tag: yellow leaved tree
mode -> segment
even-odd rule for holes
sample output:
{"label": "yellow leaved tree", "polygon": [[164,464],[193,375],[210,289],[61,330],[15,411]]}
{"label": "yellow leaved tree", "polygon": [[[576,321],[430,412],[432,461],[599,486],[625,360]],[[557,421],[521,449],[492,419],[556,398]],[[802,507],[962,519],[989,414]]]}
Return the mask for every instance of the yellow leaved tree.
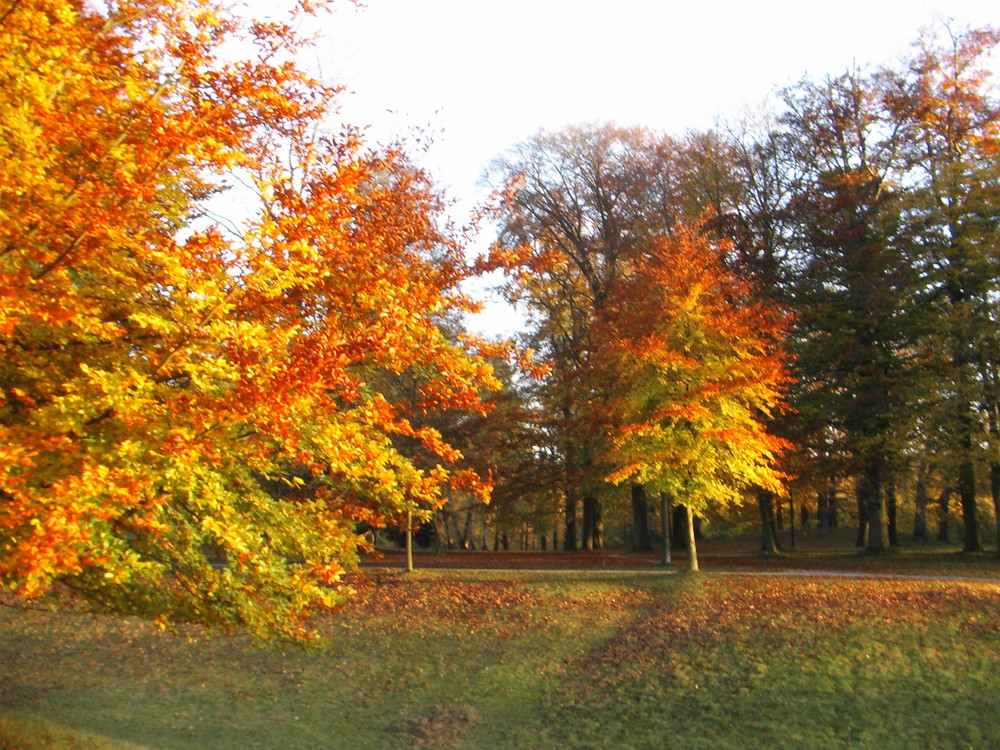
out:
{"label": "yellow leaved tree", "polygon": [[[422,174],[395,150],[368,151],[355,132],[324,133],[337,92],[312,80],[293,63],[303,42],[287,23],[252,21],[198,0],[110,0],[101,8],[73,0],[3,0],[0,11],[0,582],[31,597],[65,586],[104,606],[157,618],[247,629],[256,636],[310,639],[309,615],[343,600],[342,571],[356,561],[360,523],[374,524],[433,507],[450,485],[485,492],[477,476],[460,469],[460,456],[430,428],[417,429],[407,417],[413,410],[482,409],[478,394],[495,386],[494,375],[470,344],[449,342],[439,325],[444,316],[472,305],[457,289],[468,273],[460,247],[440,228],[441,202]],[[405,370],[421,372],[422,389],[417,401],[394,403],[389,393],[372,385]],[[236,223],[213,218],[211,198],[236,183],[246,198],[246,218]],[[399,447],[415,440],[440,460],[418,466]]]}

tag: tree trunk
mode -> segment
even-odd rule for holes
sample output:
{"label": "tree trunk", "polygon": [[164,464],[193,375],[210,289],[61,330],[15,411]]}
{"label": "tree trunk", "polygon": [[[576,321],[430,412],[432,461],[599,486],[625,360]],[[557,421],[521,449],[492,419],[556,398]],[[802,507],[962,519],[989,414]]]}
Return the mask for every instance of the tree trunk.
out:
{"label": "tree trunk", "polygon": [[990,469],[990,481],[992,501],[994,507],[998,549],[997,555],[1000,555],[1000,463],[992,462]]}
{"label": "tree trunk", "polygon": [[474,538],[472,532],[474,508],[470,505],[467,511],[465,527],[463,538],[465,541],[465,549],[475,550]]}
{"label": "tree trunk", "polygon": [[765,555],[778,555],[780,551],[773,508],[774,493],[759,487],[755,492],[757,500],[761,523],[762,538],[761,553]]}
{"label": "tree trunk", "polygon": [[977,516],[974,464],[971,459],[965,459],[959,468],[958,488],[962,510],[964,538],[963,551],[968,552],[978,552],[983,550]]}
{"label": "tree trunk", "polygon": [[857,484],[859,507],[865,507],[867,511],[867,520],[868,528],[866,550],[866,554],[884,554],[890,550],[888,524],[884,488],[882,484],[882,470],[883,462],[879,459],[872,459],[864,469]]}
{"label": "tree trunk", "polygon": [[690,505],[686,505],[685,509],[687,532],[687,571],[694,572],[699,570],[697,554],[695,528],[693,511]]}
{"label": "tree trunk", "polygon": [[914,500],[915,509],[913,535],[914,540],[926,543],[929,541],[927,526],[927,509],[929,502],[929,498],[924,477],[920,476],[916,484]]}
{"label": "tree trunk", "polygon": [[631,489],[631,499],[633,522],[633,549],[637,551],[647,551],[650,547],[648,524],[648,506],[644,486],[639,484],[632,484]]}
{"label": "tree trunk", "polygon": [[413,572],[414,570],[412,547],[412,513],[407,510],[406,519],[405,539],[406,559],[406,568],[407,572]]}
{"label": "tree trunk", "polygon": [[687,537],[687,517],[685,505],[677,505],[673,508],[671,518],[672,546],[679,549],[685,548]]}
{"label": "tree trunk", "polygon": [[938,499],[939,515],[938,540],[947,543],[950,537],[949,530],[950,509],[949,509],[952,492],[951,488],[945,488],[941,493]]}
{"label": "tree trunk", "polygon": [[564,538],[564,550],[569,551],[574,551],[578,549],[577,534],[577,499],[574,493],[567,491],[565,499]]}
{"label": "tree trunk", "polygon": [[671,498],[669,493],[665,492],[660,492],[661,508],[661,523],[662,551],[661,564],[666,565],[671,565],[671,531],[670,526]]}
{"label": "tree trunk", "polygon": [[900,546],[897,525],[897,498],[895,482],[890,480],[886,485],[885,492],[885,500],[887,517],[888,535],[888,539],[890,547],[896,547]]}
{"label": "tree trunk", "polygon": [[818,516],[821,533],[826,533],[831,526],[830,519],[830,494],[827,490],[817,494]]}
{"label": "tree trunk", "polygon": [[791,491],[789,491],[789,519],[790,541],[790,548],[794,550],[796,546],[795,533],[795,512],[793,495]]}
{"label": "tree trunk", "polygon": [[593,505],[592,509],[593,521],[593,539],[592,548],[595,550],[603,550],[603,516],[600,498],[594,497],[591,500]]}
{"label": "tree trunk", "polygon": [[862,548],[867,546],[870,529],[869,522],[869,508],[864,495],[861,477],[856,477],[855,482],[855,492],[858,516],[858,528],[855,545]]}
{"label": "tree trunk", "polygon": [[600,500],[596,497],[589,494],[584,496],[583,503],[583,536],[582,540],[583,548],[587,550],[599,550],[603,548],[603,533]]}

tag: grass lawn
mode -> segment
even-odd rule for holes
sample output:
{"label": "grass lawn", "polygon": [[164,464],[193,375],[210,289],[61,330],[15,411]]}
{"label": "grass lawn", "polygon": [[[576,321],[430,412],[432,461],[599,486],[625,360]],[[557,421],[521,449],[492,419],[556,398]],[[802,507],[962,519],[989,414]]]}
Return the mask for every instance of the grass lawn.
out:
{"label": "grass lawn", "polygon": [[605,572],[584,573],[426,570],[412,574],[369,570],[353,603],[321,624],[332,640],[323,652],[257,649],[243,638],[160,633],[145,622],[127,618],[0,607],[0,750],[67,749],[326,750],[372,748],[811,748],[946,749],[1000,747],[1000,581],[884,580],[706,573],[696,575]]}

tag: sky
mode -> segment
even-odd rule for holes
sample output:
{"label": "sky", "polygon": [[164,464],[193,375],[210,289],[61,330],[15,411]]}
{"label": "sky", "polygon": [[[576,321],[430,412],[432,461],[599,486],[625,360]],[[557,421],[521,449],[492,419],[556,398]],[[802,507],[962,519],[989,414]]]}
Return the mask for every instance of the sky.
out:
{"label": "sky", "polygon": [[457,204],[459,213],[469,210],[486,193],[480,182],[489,161],[541,129],[556,130],[571,124],[612,122],[625,126],[640,125],[677,136],[760,107],[777,87],[791,84],[806,75],[815,78],[842,72],[849,66],[892,62],[905,54],[920,28],[948,21],[956,28],[1000,22],[994,0],[842,0],[838,2],[695,0],[681,4],[662,0],[491,0],[366,0],[363,8],[338,0],[333,12],[318,19],[322,36],[309,61],[325,81],[344,85],[340,114],[345,122],[368,126],[370,137],[379,143],[407,137],[417,160]]}

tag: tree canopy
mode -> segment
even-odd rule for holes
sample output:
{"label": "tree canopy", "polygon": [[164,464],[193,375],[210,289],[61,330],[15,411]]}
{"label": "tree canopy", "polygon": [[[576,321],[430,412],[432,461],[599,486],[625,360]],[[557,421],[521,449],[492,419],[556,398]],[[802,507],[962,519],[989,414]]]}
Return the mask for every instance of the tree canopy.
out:
{"label": "tree canopy", "polygon": [[[266,636],[308,637],[307,616],[342,599],[342,571],[355,561],[363,524],[377,526],[402,511],[426,512],[450,486],[485,492],[479,477],[455,465],[462,457],[431,427],[417,427],[409,415],[439,409],[482,410],[480,395],[496,385],[490,366],[467,345],[450,340],[441,329],[444,315],[472,308],[458,286],[469,275],[460,246],[441,228],[441,200],[398,149],[369,150],[354,132],[327,132],[337,92],[313,80],[293,63],[303,43],[289,22],[245,20],[220,6],[185,0],[120,0],[96,8],[69,0],[10,3],[0,20],[0,212],[0,581],[30,596],[67,586],[104,605],[168,620],[189,619]],[[410,368],[421,374],[416,400],[402,401],[374,384]],[[247,210],[240,223],[216,219],[211,199],[230,189]],[[436,457],[418,466],[399,445],[405,437]]]}

